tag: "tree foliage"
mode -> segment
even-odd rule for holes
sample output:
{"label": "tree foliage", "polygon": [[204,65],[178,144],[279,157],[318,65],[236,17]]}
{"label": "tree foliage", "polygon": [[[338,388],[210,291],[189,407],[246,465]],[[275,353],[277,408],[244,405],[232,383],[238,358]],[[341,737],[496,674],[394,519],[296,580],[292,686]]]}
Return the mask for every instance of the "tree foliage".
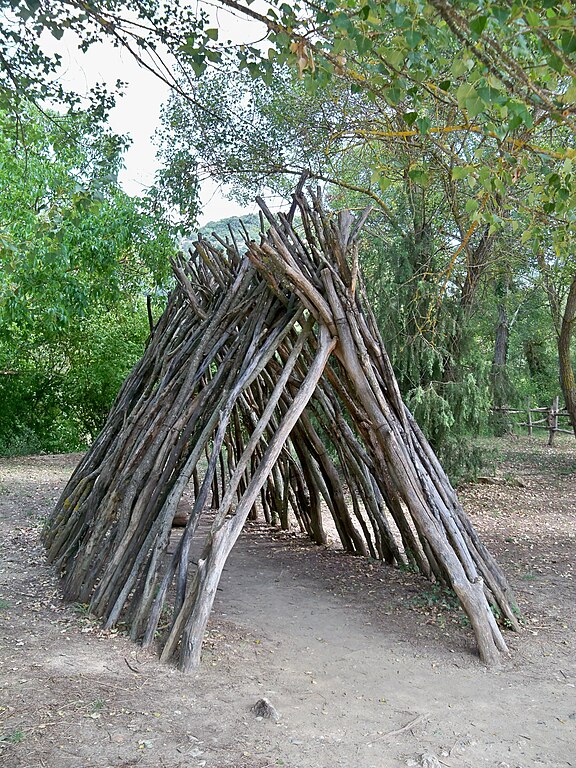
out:
{"label": "tree foliage", "polygon": [[[493,239],[521,241],[513,250],[513,258],[527,250],[532,254],[520,269],[528,283],[536,282],[536,265],[545,284],[551,274],[563,276],[564,286],[556,305],[561,379],[567,402],[574,399],[568,337],[573,329],[569,289],[574,279],[574,230],[576,191],[573,163],[576,103],[576,29],[573,3],[557,2],[474,3],[439,0],[389,3],[347,1],[274,5],[265,18],[246,4],[225,0],[222,4],[234,8],[266,24],[273,47],[267,57],[292,64],[311,92],[337,82],[361,97],[362,108],[351,111],[332,132],[332,147],[345,140],[347,148],[363,146],[371,173],[371,194],[381,200],[397,179],[400,155],[404,176],[425,190],[441,187],[445,204],[451,208],[452,220],[448,230],[436,216],[436,225],[452,243],[452,255],[441,271],[435,305],[452,304],[448,351],[455,363],[445,358],[443,380],[454,380],[453,363],[462,365],[464,333],[481,283],[498,279],[497,270],[487,268],[496,257]],[[440,314],[428,311],[424,331],[436,325],[443,336],[447,332]],[[463,267],[465,271],[459,302],[454,302],[454,286]]]}
{"label": "tree foliage", "polygon": [[[134,317],[136,307],[145,321],[142,297],[167,284],[170,256],[174,249],[171,235],[145,199],[130,198],[118,188],[116,180],[124,141],[106,131],[95,129],[88,116],[65,117],[35,113],[30,109],[26,116],[26,143],[10,131],[11,117],[0,112],[0,172],[3,194],[0,198],[0,383],[5,403],[0,438],[6,449],[24,434],[35,433],[41,448],[78,445],[81,437],[93,433],[111,403],[113,392],[141,347],[145,325]],[[62,441],[48,438],[55,421],[65,421],[68,414],[77,426],[62,427],[72,433]],[[101,368],[92,385],[100,390],[98,397],[89,394],[77,378]],[[117,328],[133,340],[130,354],[120,355],[121,339],[112,332]],[[107,354],[102,347],[103,338],[116,341]],[[138,328],[140,345],[136,348],[132,328]],[[117,369],[113,375],[107,368],[112,360]],[[74,381],[78,384],[73,397]]]}

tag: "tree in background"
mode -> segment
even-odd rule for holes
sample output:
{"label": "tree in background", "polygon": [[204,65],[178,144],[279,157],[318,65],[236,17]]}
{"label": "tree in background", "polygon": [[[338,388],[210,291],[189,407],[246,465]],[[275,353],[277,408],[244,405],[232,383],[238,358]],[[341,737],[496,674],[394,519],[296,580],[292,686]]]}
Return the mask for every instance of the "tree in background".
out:
{"label": "tree in background", "polygon": [[0,171],[3,193],[0,199],[0,391],[3,404],[0,419],[0,450],[5,451],[74,449],[86,443],[101,425],[116,391],[133,362],[139,358],[146,336],[147,324],[144,297],[167,285],[170,256],[174,250],[172,237],[147,200],[127,197],[117,186],[116,177],[122,158],[123,140],[93,123],[88,115],[62,116],[38,113],[32,108],[26,108],[24,137],[11,132],[12,116],[0,112]]}
{"label": "tree in background", "polygon": [[[221,1],[267,26],[274,48],[267,57],[291,63],[312,91],[334,81],[347,84],[351,93],[361,94],[367,107],[350,115],[345,135],[351,143],[363,142],[375,147],[369,167],[388,186],[399,146],[419,153],[408,172],[412,181],[428,183],[431,157],[434,171],[443,170],[446,203],[457,202],[453,217],[459,228],[440,286],[439,298],[451,299],[453,277],[465,257],[465,273],[460,299],[452,315],[455,324],[442,379],[454,380],[454,365],[462,355],[459,345],[468,337],[467,323],[478,289],[493,258],[494,236],[519,234],[540,264],[545,253],[546,271],[564,275],[564,290],[557,293],[558,337],[560,379],[569,411],[576,400],[570,345],[574,324],[572,281],[574,273],[574,228],[576,196],[573,167],[576,108],[576,29],[573,4],[548,1],[510,4],[408,0],[404,3],[338,2],[284,4],[260,15],[246,3]],[[429,313],[432,328],[438,324],[438,315]],[[381,151],[389,142],[396,142],[394,150]],[[243,62],[251,73],[255,70],[245,56]]]}
{"label": "tree in background", "polygon": [[[256,48],[240,52],[240,65],[256,78],[261,65],[265,84],[271,81],[270,59],[291,64],[311,93],[334,83],[361,97],[362,108],[348,113],[344,131],[332,132],[331,148],[340,152],[343,138],[351,146],[369,147],[367,167],[381,187],[388,188],[397,170],[397,156],[408,151],[412,156],[407,175],[417,184],[427,186],[432,174],[442,176],[446,203],[453,206],[452,253],[441,272],[427,278],[440,277],[439,288],[422,330],[443,329],[438,311],[446,300],[455,307],[442,380],[457,380],[454,370],[462,356],[461,343],[469,339],[467,324],[482,282],[490,275],[489,264],[499,256],[493,252],[494,237],[517,237],[538,262],[542,252],[553,255],[566,282],[559,305],[563,318],[558,338],[562,386],[568,407],[575,397],[570,345],[574,325],[570,289],[574,268],[574,213],[576,202],[573,162],[576,127],[576,28],[573,4],[548,0],[501,5],[494,2],[423,0],[389,3],[327,0],[321,3],[271,4],[266,14],[257,12],[250,3],[224,0],[220,3],[258,21],[267,28],[272,47],[265,62]],[[459,302],[453,302],[453,286],[459,272],[464,275]]]}
{"label": "tree in background", "polygon": [[[445,444],[454,453],[453,436],[477,430],[486,420],[490,392],[500,398],[507,361],[491,365],[496,356],[497,309],[486,295],[502,282],[501,271],[513,270],[515,283],[529,287],[536,273],[528,264],[527,248],[508,229],[484,222],[474,230],[471,210],[478,210],[473,196],[478,180],[459,172],[481,154],[475,139],[454,147],[454,154],[464,166],[447,166],[440,154],[413,137],[377,139],[351,138],[347,135],[356,116],[371,114],[371,103],[334,82],[308,91],[303,83],[278,66],[273,87],[263,88],[261,82],[229,66],[224,72],[209,73],[195,83],[193,101],[173,96],[164,113],[163,144],[171,149],[163,157],[169,168],[172,157],[188,152],[190,163],[211,177],[231,185],[236,199],[247,200],[267,187],[282,195],[290,194],[295,176],[305,170],[314,178],[329,185],[332,207],[364,207],[370,199],[375,206],[363,240],[363,265],[374,310],[377,315],[404,394],[438,450]],[[526,388],[507,387],[507,402],[525,401]],[[516,290],[512,310],[515,314],[523,298]],[[493,324],[478,322],[477,315],[489,314]],[[501,303],[500,330],[504,328]]]}

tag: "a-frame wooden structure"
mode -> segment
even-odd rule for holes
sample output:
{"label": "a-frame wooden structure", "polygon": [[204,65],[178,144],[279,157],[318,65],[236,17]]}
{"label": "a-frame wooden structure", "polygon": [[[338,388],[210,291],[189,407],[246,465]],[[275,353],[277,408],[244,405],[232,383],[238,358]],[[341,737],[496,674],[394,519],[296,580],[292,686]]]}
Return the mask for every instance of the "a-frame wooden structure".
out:
{"label": "a-frame wooden structure", "polygon": [[[319,544],[324,541],[321,507],[330,512],[345,550],[415,567],[426,576],[452,586],[470,620],[483,661],[495,663],[506,648],[495,614],[517,627],[515,603],[502,572],[477,535],[435,455],[400,396],[392,368],[365,295],[358,264],[357,239],[364,217],[326,213],[318,198],[297,196],[290,215],[272,216],[261,201],[270,228],[258,243],[250,240],[241,249],[233,239],[219,248],[201,239],[189,257],[173,265],[178,283],[141,359],[124,384],[100,435],[74,472],[48,522],[44,537],[50,560],[61,570],[66,598],[83,603],[110,628],[121,620],[145,646],[158,641],[164,660],[177,655],[183,671],[199,664],[202,640],[224,564],[248,517],[259,514],[286,526],[290,516]],[[175,553],[168,554],[174,513],[187,485],[194,488],[193,508]],[[196,565],[189,553],[202,516],[209,516],[210,528]],[[157,639],[160,616],[169,609],[169,629]],[[300,216],[298,229],[291,220],[296,203]],[[345,501],[344,488],[350,490],[351,510]]]}

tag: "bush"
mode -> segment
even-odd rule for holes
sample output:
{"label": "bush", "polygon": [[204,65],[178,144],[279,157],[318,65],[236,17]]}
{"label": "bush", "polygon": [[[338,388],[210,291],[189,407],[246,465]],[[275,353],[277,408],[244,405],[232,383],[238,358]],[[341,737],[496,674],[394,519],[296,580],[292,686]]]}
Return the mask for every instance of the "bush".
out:
{"label": "bush", "polygon": [[126,375],[142,354],[148,331],[145,308],[126,305],[112,312],[105,312],[79,323],[65,335],[49,343],[30,348],[16,356],[8,347],[0,347],[0,358],[11,372],[0,377],[0,402],[4,403],[0,411],[0,455],[9,456],[37,453],[60,453],[86,449],[103,425],[107,414]]}
{"label": "bush", "polygon": [[484,471],[486,466],[492,461],[492,456],[489,450],[474,443],[471,439],[464,436],[448,436],[436,448],[439,459],[453,486],[456,487],[465,482],[474,481]]}

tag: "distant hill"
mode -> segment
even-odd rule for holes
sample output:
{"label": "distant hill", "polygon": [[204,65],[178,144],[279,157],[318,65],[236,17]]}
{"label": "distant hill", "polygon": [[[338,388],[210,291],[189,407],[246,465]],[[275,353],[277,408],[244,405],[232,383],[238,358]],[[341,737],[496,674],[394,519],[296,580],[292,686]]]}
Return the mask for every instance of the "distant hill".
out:
{"label": "distant hill", "polygon": [[[213,241],[216,246],[218,243],[212,236],[214,232],[224,241],[230,238],[230,234],[229,227],[233,232],[241,249],[244,242],[244,236],[243,229],[240,222],[244,224],[250,238],[259,241],[260,235],[260,219],[258,214],[248,214],[240,217],[236,216],[215,221],[209,222],[205,225],[201,227],[198,231],[205,239]],[[181,243],[181,248],[185,251],[192,246],[195,239],[187,238]],[[295,218],[295,226],[297,226],[300,220],[299,214]]]}
{"label": "distant hill", "polygon": [[207,239],[215,232],[223,241],[230,237],[230,233],[229,228],[231,228],[241,244],[243,241],[243,229],[240,222],[242,221],[251,238],[258,240],[260,231],[260,223],[258,214],[248,214],[241,217],[231,217],[208,223],[200,228],[199,232]]}

